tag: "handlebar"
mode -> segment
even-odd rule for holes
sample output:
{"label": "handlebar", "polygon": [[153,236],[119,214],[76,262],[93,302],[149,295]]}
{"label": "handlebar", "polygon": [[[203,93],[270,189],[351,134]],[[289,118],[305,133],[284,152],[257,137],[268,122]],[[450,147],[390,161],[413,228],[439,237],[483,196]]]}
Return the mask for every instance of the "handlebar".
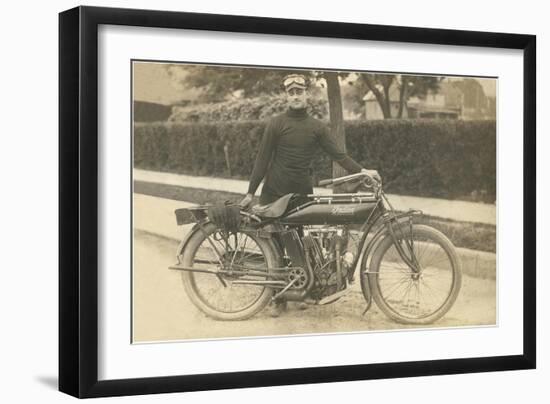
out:
{"label": "handlebar", "polygon": [[361,172],[358,173],[332,179],[327,179],[319,181],[319,186],[337,185],[360,178],[363,178],[368,186],[372,186],[379,183],[377,181],[366,173]]}

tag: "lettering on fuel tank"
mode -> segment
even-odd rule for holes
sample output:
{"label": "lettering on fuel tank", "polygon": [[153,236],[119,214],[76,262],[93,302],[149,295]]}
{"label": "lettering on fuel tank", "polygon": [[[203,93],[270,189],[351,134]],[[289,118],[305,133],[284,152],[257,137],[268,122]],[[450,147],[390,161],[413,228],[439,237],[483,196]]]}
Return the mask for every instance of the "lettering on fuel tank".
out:
{"label": "lettering on fuel tank", "polygon": [[334,215],[353,215],[355,211],[355,207],[353,206],[347,206],[345,207],[333,207],[331,211],[331,214]]}

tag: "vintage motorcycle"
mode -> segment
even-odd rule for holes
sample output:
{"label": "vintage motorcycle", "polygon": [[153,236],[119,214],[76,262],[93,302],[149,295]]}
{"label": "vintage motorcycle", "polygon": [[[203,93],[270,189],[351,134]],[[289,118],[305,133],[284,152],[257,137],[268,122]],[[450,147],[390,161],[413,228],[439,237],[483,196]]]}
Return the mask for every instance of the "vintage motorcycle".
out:
{"label": "vintage motorcycle", "polygon": [[361,290],[366,301],[365,314],[374,300],[382,312],[397,322],[416,325],[430,324],[445,315],[455,302],[461,286],[461,263],[455,247],[445,235],[432,227],[416,223],[421,211],[395,212],[380,184],[363,172],[320,182],[320,186],[337,186],[346,192],[327,195],[305,195],[289,194],[266,206],[256,206],[246,211],[233,204],[200,206],[175,210],[178,225],[195,223],[177,248],[177,263],[169,269],[181,271],[184,287],[191,301],[206,315],[219,320],[241,320],[249,318],[260,311],[271,301],[283,299],[321,305],[335,302],[348,292],[358,267]]}

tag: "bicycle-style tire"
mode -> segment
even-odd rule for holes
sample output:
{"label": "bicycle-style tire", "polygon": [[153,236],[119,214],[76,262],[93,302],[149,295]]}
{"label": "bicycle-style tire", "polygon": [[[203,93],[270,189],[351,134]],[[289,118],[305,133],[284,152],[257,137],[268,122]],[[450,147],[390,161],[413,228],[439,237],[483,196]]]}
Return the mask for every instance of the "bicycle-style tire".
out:
{"label": "bicycle-style tire", "polygon": [[[426,325],[437,321],[449,311],[457,299],[461,287],[462,277],[461,261],[453,244],[443,233],[429,226],[414,224],[411,230],[408,224],[397,228],[397,234],[404,237],[401,244],[406,248],[405,240],[414,240],[413,249],[422,269],[421,276],[417,277],[410,267],[406,264],[398,253],[391,234],[386,235],[379,243],[373,253],[369,268],[366,275],[362,267],[361,279],[363,288],[370,286],[373,298],[377,305],[384,314],[395,321],[403,324]],[[435,308],[423,312],[422,308],[430,304]],[[368,285],[365,279],[368,275]]]}
{"label": "bicycle-style tire", "polygon": [[[226,289],[234,286],[223,286],[216,275],[187,271],[182,271],[182,278],[185,290],[192,303],[207,316],[219,320],[227,321],[248,319],[262,310],[270,301],[274,291],[268,287],[237,285],[240,291],[255,293],[258,291],[257,295],[250,298],[250,303],[246,303],[243,307],[229,308],[229,309],[218,307],[214,301],[217,297],[214,292],[212,298],[200,289],[206,282],[219,283],[218,295],[232,291]],[[182,265],[186,267],[193,267],[197,264],[195,259],[198,255],[201,248],[208,245],[207,237],[214,235],[218,230],[213,223],[204,224],[202,229],[195,232],[188,241],[182,255]],[[244,235],[254,242],[258,248],[258,257],[261,253],[263,261],[261,267],[278,267],[280,259],[271,240],[259,237],[253,232],[239,231],[236,235]],[[212,266],[215,266],[214,257]],[[228,280],[226,284],[232,284]]]}

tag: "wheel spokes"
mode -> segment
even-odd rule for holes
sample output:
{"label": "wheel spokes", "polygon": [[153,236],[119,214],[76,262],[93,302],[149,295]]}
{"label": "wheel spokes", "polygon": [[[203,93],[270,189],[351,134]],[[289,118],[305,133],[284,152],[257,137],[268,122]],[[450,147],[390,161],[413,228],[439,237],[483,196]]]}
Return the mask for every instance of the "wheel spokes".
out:
{"label": "wheel spokes", "polygon": [[429,239],[420,239],[414,234],[414,242],[403,240],[410,248],[402,244],[403,249],[409,259],[419,265],[419,272],[415,273],[403,260],[393,245],[389,247],[383,256],[376,275],[380,293],[382,297],[391,310],[404,317],[418,319],[428,316],[436,312],[444,305],[451,293],[453,285],[453,275],[452,264],[446,251],[438,244],[433,242]]}
{"label": "wheel spokes", "polygon": [[[215,310],[228,313],[242,311],[254,304],[263,292],[264,286],[246,284],[234,284],[234,281],[267,279],[267,263],[264,255],[258,244],[248,234],[241,232],[224,235],[217,231],[206,236],[203,241],[199,244],[192,265],[217,271],[217,274],[200,273],[196,272],[192,273],[194,288],[206,304]],[[253,274],[246,273],[253,268]],[[266,275],[260,274],[263,269]]]}

